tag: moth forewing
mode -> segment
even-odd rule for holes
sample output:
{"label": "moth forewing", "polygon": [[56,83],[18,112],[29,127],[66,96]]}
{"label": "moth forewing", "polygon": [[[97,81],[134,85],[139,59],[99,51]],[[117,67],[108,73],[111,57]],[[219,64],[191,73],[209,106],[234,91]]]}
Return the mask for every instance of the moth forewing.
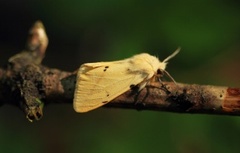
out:
{"label": "moth forewing", "polygon": [[76,87],[74,97],[74,108],[76,112],[87,112],[91,110],[95,109],[109,102],[120,95],[129,90],[131,85],[136,85],[140,83],[146,76],[138,74],[133,73],[129,73],[128,67],[132,65],[129,63],[122,63],[122,61],[117,62],[111,62],[91,63],[92,68],[89,68],[89,64],[82,65],[78,72],[78,79],[76,83]]}

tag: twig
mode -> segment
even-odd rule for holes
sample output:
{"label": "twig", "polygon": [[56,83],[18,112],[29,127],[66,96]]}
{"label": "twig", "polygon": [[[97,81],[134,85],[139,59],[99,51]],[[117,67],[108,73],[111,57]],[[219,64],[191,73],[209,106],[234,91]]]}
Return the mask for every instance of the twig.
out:
{"label": "twig", "polygon": [[[39,120],[43,115],[43,104],[56,103],[72,103],[74,93],[76,78],[76,72],[67,72],[56,69],[49,68],[41,65],[41,62],[44,57],[48,42],[48,39],[44,27],[40,21],[37,21],[30,30],[29,37],[27,41],[26,49],[10,58],[9,61],[5,67],[0,67],[0,105],[9,104],[16,105],[25,112],[28,121]],[[240,115],[240,88],[235,88],[200,85],[191,85],[179,83],[175,84],[171,82],[152,82],[138,93],[131,91],[126,92],[105,106],[107,107],[126,108],[141,110],[150,110],[176,112],[187,113],[224,114],[225,115]]]}

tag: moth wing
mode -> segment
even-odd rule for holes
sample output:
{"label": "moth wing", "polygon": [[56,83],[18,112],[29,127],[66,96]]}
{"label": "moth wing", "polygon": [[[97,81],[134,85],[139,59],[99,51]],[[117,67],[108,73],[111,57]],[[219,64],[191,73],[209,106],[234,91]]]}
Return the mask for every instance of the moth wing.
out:
{"label": "moth wing", "polygon": [[77,75],[77,79],[74,97],[74,108],[76,112],[86,112],[97,108],[107,103],[125,92],[130,89],[130,85],[136,85],[142,82],[148,75],[147,73],[133,72],[129,71],[129,67],[133,65],[126,60],[121,60],[123,61],[107,62],[91,63],[83,64],[80,68]]}

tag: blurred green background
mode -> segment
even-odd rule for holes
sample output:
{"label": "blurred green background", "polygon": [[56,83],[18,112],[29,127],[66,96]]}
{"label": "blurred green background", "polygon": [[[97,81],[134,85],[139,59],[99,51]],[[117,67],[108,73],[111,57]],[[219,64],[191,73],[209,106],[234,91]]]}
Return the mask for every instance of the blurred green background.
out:
{"label": "blurred green background", "polygon": [[[161,60],[171,54],[178,46],[182,48],[181,52],[174,58],[170,62],[167,69],[176,81],[186,83],[208,84],[235,87],[240,87],[240,51],[240,2],[235,0],[206,0],[198,1],[184,0],[180,1],[174,0],[167,1],[105,0],[67,0],[51,1],[43,0],[39,1],[21,0],[1,0],[0,5],[0,65],[5,64],[8,58],[24,48],[28,30],[36,20],[43,20],[49,39],[49,46],[43,63],[48,66],[68,71],[76,70],[82,63],[111,60],[117,60],[129,57],[140,52],[147,52],[153,55],[157,55]],[[2,106],[0,112],[0,152],[13,152],[50,153],[54,152],[63,153],[150,153],[155,152],[178,153],[210,153],[214,152],[223,153],[240,153],[239,143],[240,127],[240,118],[228,116],[179,114],[175,113],[116,109],[101,108],[85,114],[78,114],[73,111],[72,105],[66,104],[57,105],[53,104],[45,107],[44,116],[39,122],[30,123],[25,119],[23,114],[19,109],[12,106]]]}

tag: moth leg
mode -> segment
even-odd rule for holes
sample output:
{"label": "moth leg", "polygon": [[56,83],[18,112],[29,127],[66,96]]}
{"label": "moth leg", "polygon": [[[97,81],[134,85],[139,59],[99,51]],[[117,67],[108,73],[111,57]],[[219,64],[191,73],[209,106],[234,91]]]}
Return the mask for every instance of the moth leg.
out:
{"label": "moth leg", "polygon": [[139,87],[138,92],[139,92],[150,82],[146,80],[145,80],[138,85]]}
{"label": "moth leg", "polygon": [[[145,105],[144,102],[147,97],[148,97],[149,93],[149,88],[147,88],[146,85],[150,82],[152,81],[153,77],[149,79],[148,75],[146,78],[145,76],[145,78],[142,82],[137,85],[138,87],[138,91],[134,99],[135,105],[136,105],[140,106],[136,108],[139,110],[141,110],[141,108]],[[138,97],[142,89],[144,88],[146,87],[147,93],[146,94],[143,99],[144,100],[138,101]]]}
{"label": "moth leg", "polygon": [[161,83],[162,84],[160,88],[161,90],[165,91],[166,94],[171,94],[171,93],[168,89],[165,84]]}
{"label": "moth leg", "polygon": [[155,78],[154,74],[153,77],[150,78],[149,75],[146,75],[146,76],[143,81],[138,84],[139,89],[137,90],[140,91],[148,84],[148,83],[153,81]]}
{"label": "moth leg", "polygon": [[163,77],[161,76],[156,76],[157,81],[161,84],[160,89],[164,90],[167,94],[170,94],[170,92],[167,88],[166,86],[161,79]]}
{"label": "moth leg", "polygon": [[[150,82],[148,81],[144,81],[146,82],[142,82],[140,88],[139,86],[139,90],[134,98],[134,105],[136,105],[137,110],[142,110],[143,109],[145,105],[145,101],[146,99],[149,95],[150,92],[149,89],[148,85],[147,88],[146,85],[147,84]],[[146,89],[146,93],[143,98],[142,97],[140,101],[139,102],[138,97],[140,95],[141,91],[145,86],[146,88]]]}

